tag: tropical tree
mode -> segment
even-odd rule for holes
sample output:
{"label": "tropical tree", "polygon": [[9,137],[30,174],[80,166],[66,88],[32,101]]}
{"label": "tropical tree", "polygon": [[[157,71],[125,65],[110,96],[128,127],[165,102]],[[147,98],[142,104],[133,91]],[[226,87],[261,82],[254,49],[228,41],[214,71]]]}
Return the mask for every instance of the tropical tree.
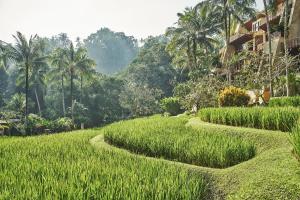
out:
{"label": "tropical tree", "polygon": [[288,44],[288,29],[289,11],[289,1],[287,0],[285,0],[284,17],[284,48],[285,62],[286,80],[286,95],[289,96],[290,96],[289,78],[289,61],[288,57],[289,53]]}
{"label": "tropical tree", "polygon": [[45,63],[45,57],[41,56],[40,53],[40,46],[38,42],[37,41],[37,35],[33,36],[31,36],[28,41],[25,36],[21,33],[17,31],[17,34],[13,36],[15,40],[16,44],[14,46],[10,46],[10,55],[11,57],[17,64],[24,73],[25,85],[25,126],[27,130],[27,120],[29,112],[28,111],[29,86],[29,79],[32,72],[34,66],[39,66]]}
{"label": "tropical tree", "polygon": [[39,93],[43,94],[43,92],[45,88],[45,78],[46,72],[47,72],[45,63],[43,64],[35,65],[33,68],[30,78],[30,88],[32,88],[34,92],[34,94],[36,101],[40,117],[42,115],[41,108],[40,97]]}
{"label": "tropical tree", "polygon": [[[196,5],[196,9],[208,5],[213,6],[217,9],[218,9],[221,14],[221,20],[223,28],[223,32],[225,37],[225,45],[227,49],[228,47],[230,42],[230,38],[233,22],[235,21],[243,25],[245,19],[246,19],[254,15],[255,11],[254,7],[255,3],[255,0],[205,0]],[[231,81],[231,71],[225,59],[225,63],[224,63],[228,70],[227,69],[228,73],[227,75],[229,84]]]}
{"label": "tropical tree", "polygon": [[[249,18],[249,17],[253,17],[255,12],[254,5],[255,7],[255,0],[230,0],[232,1],[226,0],[209,0],[205,1],[210,3],[214,6],[220,10],[222,14],[223,28],[224,33],[225,37],[226,46],[228,46],[230,41],[231,29],[232,31],[231,27],[233,23],[233,21],[237,21],[242,24],[245,22],[243,21]],[[203,4],[203,3],[199,3],[196,7],[204,5]]]}
{"label": "tropical tree", "polygon": [[88,58],[88,57],[85,51],[86,51],[84,48],[82,53],[81,51],[80,61],[78,63],[77,70],[79,74],[80,80],[80,103],[82,103],[83,89],[84,76],[85,77],[90,78],[94,71],[94,66],[95,68],[96,64],[93,59]]}
{"label": "tropical tree", "polygon": [[166,35],[171,37],[171,40],[167,48],[172,53],[173,52],[181,54],[184,48],[187,59],[188,68],[193,69],[197,68],[198,64],[197,56],[200,48],[205,50],[201,53],[206,53],[214,47],[217,42],[217,40],[213,37],[220,32],[221,25],[218,16],[218,10],[214,7],[207,4],[207,5],[197,9],[187,8],[184,12],[178,14],[179,19],[177,23],[177,27],[171,27],[167,29]]}
{"label": "tropical tree", "polygon": [[16,111],[16,112],[20,113],[25,111],[26,103],[25,99],[26,99],[25,95],[21,93],[17,93],[13,95],[7,105],[7,108],[12,111]]}
{"label": "tropical tree", "polygon": [[271,96],[273,91],[273,86],[272,81],[273,83],[272,70],[272,48],[271,33],[270,26],[269,5],[266,0],[263,0],[265,14],[266,18],[267,32],[269,38],[268,41],[268,50],[269,48],[268,57],[268,63],[269,79],[269,85],[271,93]]}
{"label": "tropical tree", "polygon": [[[36,46],[37,51],[35,57],[36,58],[33,58],[34,62],[32,62],[29,69],[28,70],[28,79],[29,91],[33,91],[33,96],[34,96],[39,115],[41,116],[41,100],[43,97],[43,92],[45,89],[45,75],[47,71],[47,68],[46,57],[44,54],[44,45],[42,39],[41,41],[39,37],[36,37],[34,42]],[[18,71],[17,84],[18,86],[26,85],[26,68],[23,67],[22,64],[18,63],[19,67]],[[29,93],[30,96],[30,92]]]}
{"label": "tropical tree", "polygon": [[74,102],[74,98],[73,94],[74,90],[74,79],[76,75],[77,70],[81,72],[80,74],[81,80],[81,94],[82,92],[82,87],[83,75],[88,72],[91,72],[90,68],[94,66],[94,61],[88,58],[86,49],[82,48],[82,47],[75,49],[73,43],[71,43],[68,49],[67,48],[65,52],[66,58],[68,71],[70,75],[70,86],[71,106],[71,114],[73,122],[74,122],[74,114],[73,110]]}
{"label": "tropical tree", "polygon": [[9,66],[9,60],[11,59],[10,52],[10,45],[6,44],[5,43],[0,41],[0,66],[4,68],[5,71],[8,70]]}
{"label": "tropical tree", "polygon": [[8,84],[8,75],[7,71],[9,67],[9,62],[10,58],[8,45],[0,41],[0,91],[1,95],[0,105],[4,104],[3,103],[3,99],[4,97],[3,93],[4,94],[7,88]]}
{"label": "tropical tree", "polygon": [[49,73],[49,79],[55,81],[60,80],[61,87],[62,103],[62,111],[64,118],[66,114],[65,99],[65,90],[64,81],[66,77],[68,72],[67,64],[66,52],[65,50],[61,48],[58,48],[54,50],[50,57],[50,62],[52,67]]}

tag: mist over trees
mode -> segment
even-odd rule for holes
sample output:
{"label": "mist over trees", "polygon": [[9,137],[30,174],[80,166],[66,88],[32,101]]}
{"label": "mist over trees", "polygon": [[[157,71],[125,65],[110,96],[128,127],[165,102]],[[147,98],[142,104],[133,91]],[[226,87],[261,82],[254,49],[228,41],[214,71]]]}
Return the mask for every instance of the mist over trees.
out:
{"label": "mist over trees", "polygon": [[125,82],[124,89],[120,95],[121,99],[122,105],[129,110],[132,116],[138,116],[149,115],[160,112],[160,99],[166,97],[172,96],[173,89],[176,83],[176,79],[178,75],[177,71],[171,64],[171,56],[167,53],[166,48],[168,41],[166,37],[162,35],[163,36],[150,37],[143,41],[144,44],[141,48],[137,56],[128,67],[119,75]]}
{"label": "mist over trees", "polygon": [[84,40],[84,46],[87,48],[88,54],[92,59],[94,59],[97,65],[96,68],[97,71],[106,74],[113,74],[120,71],[126,67],[136,57],[138,50],[138,43],[136,39],[131,36],[127,36],[122,32],[114,32],[107,28],[102,28],[95,33],[91,34],[88,38]]}

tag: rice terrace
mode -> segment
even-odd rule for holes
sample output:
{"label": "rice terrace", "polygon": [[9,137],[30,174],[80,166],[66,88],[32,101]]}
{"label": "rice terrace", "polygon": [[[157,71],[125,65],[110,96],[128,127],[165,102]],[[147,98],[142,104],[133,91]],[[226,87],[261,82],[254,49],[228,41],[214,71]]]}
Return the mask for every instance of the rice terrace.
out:
{"label": "rice terrace", "polygon": [[54,200],[58,199],[87,200],[295,200],[300,200],[300,0],[231,0],[163,0],[109,0],[0,0],[0,200]]}

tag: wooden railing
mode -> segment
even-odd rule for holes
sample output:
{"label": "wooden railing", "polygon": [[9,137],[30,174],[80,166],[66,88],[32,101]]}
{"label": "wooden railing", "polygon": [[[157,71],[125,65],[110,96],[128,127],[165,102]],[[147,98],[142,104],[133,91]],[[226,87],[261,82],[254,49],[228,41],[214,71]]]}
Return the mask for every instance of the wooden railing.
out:
{"label": "wooden railing", "polygon": [[291,49],[296,48],[300,48],[300,38],[295,38],[288,41],[288,48]]}
{"label": "wooden railing", "polygon": [[230,37],[230,42],[232,42],[241,37],[245,35],[245,33],[238,33]]}

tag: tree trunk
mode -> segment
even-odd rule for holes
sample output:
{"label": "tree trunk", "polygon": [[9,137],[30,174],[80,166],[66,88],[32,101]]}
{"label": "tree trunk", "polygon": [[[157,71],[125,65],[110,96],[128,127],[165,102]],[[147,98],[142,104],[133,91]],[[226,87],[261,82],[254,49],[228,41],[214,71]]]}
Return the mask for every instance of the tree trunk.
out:
{"label": "tree trunk", "polygon": [[66,116],[65,103],[65,99],[64,84],[64,76],[62,75],[61,79],[62,93],[62,100],[63,114],[64,118]]}
{"label": "tree trunk", "polygon": [[26,62],[25,67],[26,68],[25,71],[26,75],[25,73],[25,129],[26,133],[25,134],[29,133],[28,132],[28,103],[29,87],[29,66],[28,62]]}
{"label": "tree trunk", "polygon": [[71,69],[71,86],[70,84],[71,88],[71,115],[72,121],[74,124],[74,119],[73,106],[74,102],[73,101],[73,75],[74,77],[73,72],[74,74],[73,69]]}
{"label": "tree trunk", "polygon": [[194,65],[193,63],[194,66],[193,66],[195,70],[197,67],[197,44],[194,38],[193,40],[193,61]]}
{"label": "tree trunk", "polygon": [[[230,40],[230,35],[227,33],[229,33],[228,28],[229,28],[228,25],[228,14],[226,6],[227,8],[227,0],[224,0],[223,3],[223,10],[224,8],[223,12],[224,16],[223,15],[224,23],[225,40],[225,43],[226,49],[225,54],[226,52],[225,57],[228,51]],[[228,64],[226,57],[225,58],[224,62],[226,69],[227,67],[227,79],[229,86],[231,83],[231,70],[229,65]]]}
{"label": "tree trunk", "polygon": [[231,15],[232,14],[228,13],[228,40],[230,40],[231,32]]}
{"label": "tree trunk", "polygon": [[270,28],[270,24],[268,11],[267,4],[266,0],[263,0],[264,7],[266,18],[267,24],[266,22],[267,26],[268,40],[269,54],[269,59],[268,57],[269,62],[269,66],[268,68],[269,74],[269,87],[271,95],[272,97],[273,93],[272,74],[272,48]]}
{"label": "tree trunk", "polygon": [[289,53],[287,44],[288,36],[288,5],[288,0],[285,0],[285,4],[284,17],[284,42],[285,56],[285,60],[286,76],[286,94],[288,98],[290,96],[289,79],[289,72],[288,55]]}
{"label": "tree trunk", "polygon": [[39,100],[36,88],[34,89],[36,100],[38,107],[40,118],[42,116],[41,111],[40,103]]}
{"label": "tree trunk", "polygon": [[191,51],[190,38],[188,38],[187,43],[187,49],[188,63],[189,66],[188,67],[191,71],[193,67],[191,66],[193,65],[192,62],[193,64],[191,56]]}
{"label": "tree trunk", "polygon": [[83,76],[81,73],[80,80],[80,103],[82,103],[82,98],[83,94],[82,96],[83,92]]}

